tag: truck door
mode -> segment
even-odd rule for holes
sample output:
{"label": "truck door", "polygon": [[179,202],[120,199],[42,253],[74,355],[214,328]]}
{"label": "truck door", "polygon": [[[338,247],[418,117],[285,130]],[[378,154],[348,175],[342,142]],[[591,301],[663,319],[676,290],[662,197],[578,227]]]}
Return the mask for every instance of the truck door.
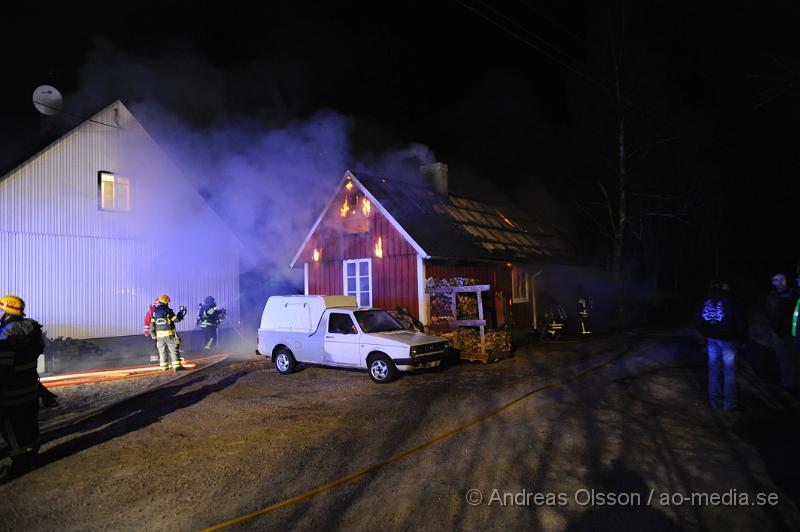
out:
{"label": "truck door", "polygon": [[358,366],[360,363],[360,335],[352,318],[349,314],[340,312],[330,312],[328,319],[328,327],[324,339],[325,362],[344,365]]}

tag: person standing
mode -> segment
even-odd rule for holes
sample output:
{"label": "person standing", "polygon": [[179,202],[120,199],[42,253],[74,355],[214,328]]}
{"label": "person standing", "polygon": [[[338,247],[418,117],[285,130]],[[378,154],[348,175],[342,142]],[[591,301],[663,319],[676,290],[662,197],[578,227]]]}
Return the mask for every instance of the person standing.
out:
{"label": "person standing", "polygon": [[796,279],[795,301],[792,316],[791,328],[792,344],[792,348],[790,354],[792,373],[789,380],[793,383],[794,393],[800,392],[800,374],[800,341],[800,271],[798,271]]}
{"label": "person standing", "polygon": [[[708,400],[711,408],[729,411],[737,408],[737,398],[735,378],[736,372],[736,357],[739,343],[744,343],[749,339],[749,335],[746,317],[740,310],[735,302],[722,289],[723,283],[714,281],[710,285],[707,297],[699,306],[694,319],[696,328],[707,340],[708,364]],[[720,373],[722,373],[722,383],[720,383]]]}
{"label": "person standing", "polygon": [[[179,371],[184,370],[178,348],[179,342],[175,323],[182,321],[186,313],[185,307],[181,306],[177,314],[169,307],[170,297],[162,294],[159,298],[159,303],[153,312],[149,329],[151,338],[155,340],[159,355],[159,362],[161,369],[165,371],[170,369],[170,362],[173,371]],[[169,362],[167,356],[169,354]]]}
{"label": "person standing", "polygon": [[26,318],[24,312],[25,302],[16,295],[6,295],[0,299],[0,431],[10,450],[11,464],[2,481],[6,481],[15,478],[35,468],[36,460],[40,446],[40,438],[38,417],[40,396],[42,387],[37,372],[37,360],[45,347],[41,325],[33,320]]}
{"label": "person standing", "polygon": [[786,389],[791,390],[796,386],[796,362],[794,358],[794,339],[791,334],[794,308],[797,300],[797,295],[795,291],[788,287],[786,275],[782,273],[778,273],[772,276],[773,290],[767,295],[766,310],[766,316],[771,332],[772,345],[775,351],[779,369],[781,385]]}
{"label": "person standing", "polygon": [[[145,337],[150,337],[150,324],[152,320],[152,315],[155,309],[159,304],[159,298],[156,298],[152,303],[148,309],[145,315],[143,323],[144,327],[143,329],[143,333]],[[152,346],[155,352],[151,352],[150,358],[150,362],[154,362],[159,360],[158,352],[155,345]]]}
{"label": "person standing", "polygon": [[218,343],[217,331],[220,323],[226,314],[226,310],[217,306],[215,299],[211,296],[207,296],[199,307],[197,320],[199,326],[204,334],[204,350],[208,352]]}
{"label": "person standing", "polygon": [[150,324],[152,320],[152,315],[156,308],[160,303],[160,298],[156,298],[148,309],[145,315],[144,320],[144,336],[150,336],[149,328],[150,330]]}

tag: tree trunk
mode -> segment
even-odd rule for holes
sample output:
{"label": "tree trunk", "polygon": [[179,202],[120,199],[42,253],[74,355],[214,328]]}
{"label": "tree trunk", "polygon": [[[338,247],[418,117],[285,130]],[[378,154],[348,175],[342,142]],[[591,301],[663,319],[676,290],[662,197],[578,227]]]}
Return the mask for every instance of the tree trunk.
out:
{"label": "tree trunk", "polygon": [[612,271],[619,277],[623,271],[624,261],[624,244],[627,225],[627,184],[628,178],[626,170],[625,147],[624,109],[621,94],[619,69],[617,65],[616,80],[616,91],[618,126],[618,201],[617,218],[613,233]]}

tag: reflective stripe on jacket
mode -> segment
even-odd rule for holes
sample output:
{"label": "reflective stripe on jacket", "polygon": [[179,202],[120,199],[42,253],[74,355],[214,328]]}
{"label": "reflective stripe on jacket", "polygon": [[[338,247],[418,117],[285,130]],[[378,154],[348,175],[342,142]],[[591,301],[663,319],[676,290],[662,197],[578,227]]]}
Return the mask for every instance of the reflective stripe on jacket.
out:
{"label": "reflective stripe on jacket", "polygon": [[181,321],[181,318],[175,315],[171,308],[164,304],[159,304],[152,314],[150,325],[150,332],[157,337],[171,336],[175,334],[176,327],[174,323]]}
{"label": "reflective stripe on jacket", "polygon": [[208,306],[204,305],[200,311],[200,328],[217,327],[221,321],[219,314],[217,305],[212,305]]}

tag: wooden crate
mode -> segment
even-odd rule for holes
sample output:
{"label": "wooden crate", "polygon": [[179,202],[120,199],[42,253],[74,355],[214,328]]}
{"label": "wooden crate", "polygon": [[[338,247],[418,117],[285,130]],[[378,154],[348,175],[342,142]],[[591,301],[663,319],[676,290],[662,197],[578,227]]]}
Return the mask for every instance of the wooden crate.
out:
{"label": "wooden crate", "polygon": [[488,351],[483,353],[479,352],[472,352],[460,351],[460,359],[472,362],[480,362],[485,364],[498,361],[502,359],[511,357],[511,351],[497,352],[490,352]]}

